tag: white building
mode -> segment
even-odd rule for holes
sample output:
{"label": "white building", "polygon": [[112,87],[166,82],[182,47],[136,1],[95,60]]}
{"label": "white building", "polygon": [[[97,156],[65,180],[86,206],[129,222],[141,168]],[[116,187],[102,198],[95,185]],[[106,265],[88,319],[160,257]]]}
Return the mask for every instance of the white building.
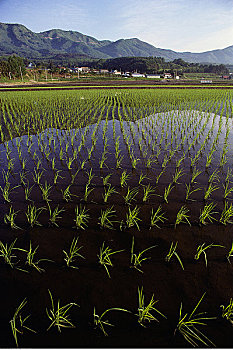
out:
{"label": "white building", "polygon": [[145,77],[145,75],[140,73],[132,73],[132,75],[131,76],[136,78]]}
{"label": "white building", "polygon": [[121,75],[121,71],[114,70],[113,73],[115,75]]}
{"label": "white building", "polygon": [[172,77],[171,73],[165,73],[164,75],[164,79],[168,79],[172,78]]}
{"label": "white building", "polygon": [[159,79],[162,77],[159,75],[153,74],[149,74],[145,77],[153,79]]}

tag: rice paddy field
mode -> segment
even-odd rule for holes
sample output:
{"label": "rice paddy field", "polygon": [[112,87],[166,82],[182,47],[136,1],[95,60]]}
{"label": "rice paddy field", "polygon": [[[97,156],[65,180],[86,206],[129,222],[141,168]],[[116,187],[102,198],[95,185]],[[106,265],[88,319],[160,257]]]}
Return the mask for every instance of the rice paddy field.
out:
{"label": "rice paddy field", "polygon": [[171,90],[106,90],[24,91],[0,92],[0,307],[1,347],[49,348],[54,347],[207,347],[232,347],[233,299],[233,141],[233,91],[228,89],[216,90]]}

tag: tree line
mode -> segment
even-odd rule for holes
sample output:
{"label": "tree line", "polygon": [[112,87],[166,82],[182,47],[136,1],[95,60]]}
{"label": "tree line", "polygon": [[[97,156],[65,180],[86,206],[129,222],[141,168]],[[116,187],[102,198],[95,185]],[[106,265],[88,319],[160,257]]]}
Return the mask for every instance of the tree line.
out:
{"label": "tree line", "polygon": [[219,65],[211,64],[189,63],[180,58],[172,61],[167,61],[161,57],[122,57],[110,59],[94,59],[73,54],[71,55],[58,55],[52,58],[43,60],[39,59],[35,60],[38,67],[45,67],[55,71],[59,65],[65,66],[68,68],[72,68],[76,66],[87,66],[94,69],[108,69],[109,71],[116,70],[124,72],[128,71],[131,72],[147,73],[148,74],[163,73],[166,71],[174,72],[175,69],[179,75],[186,73],[213,73],[222,75],[223,74],[229,74],[228,68],[222,64]]}
{"label": "tree line", "polygon": [[26,72],[25,61],[23,58],[13,55],[15,56],[1,57],[0,58],[0,76],[9,77],[9,79],[17,78],[21,78]]}
{"label": "tree line", "polygon": [[182,75],[185,73],[213,73],[221,75],[229,74],[228,68],[222,64],[219,65],[211,64],[189,63],[180,58],[172,61],[167,61],[161,57],[122,57],[110,59],[94,59],[86,57],[82,57],[75,55],[60,56],[48,59],[39,59],[31,60],[19,57],[14,55],[15,56],[0,57],[0,72],[2,76],[6,76],[10,78],[21,78],[26,72],[26,66],[31,62],[35,64],[37,69],[44,68],[49,69],[53,72],[59,72],[59,66],[63,66],[69,68],[80,66],[87,66],[94,69],[106,69],[110,71],[115,70],[125,72],[134,72],[150,74],[169,72],[174,73],[175,70],[178,75]]}

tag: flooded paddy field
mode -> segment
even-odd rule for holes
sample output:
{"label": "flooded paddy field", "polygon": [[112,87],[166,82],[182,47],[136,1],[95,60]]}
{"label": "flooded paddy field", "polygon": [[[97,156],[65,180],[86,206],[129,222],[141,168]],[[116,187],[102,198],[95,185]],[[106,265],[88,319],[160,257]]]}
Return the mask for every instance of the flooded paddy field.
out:
{"label": "flooded paddy field", "polygon": [[232,91],[226,90],[140,91],[132,90],[9,92],[1,92],[0,129],[0,247],[1,308],[0,323],[2,330],[1,347],[158,347],[179,347],[206,346],[231,347],[233,339],[232,331],[233,311],[233,229],[233,164]]}

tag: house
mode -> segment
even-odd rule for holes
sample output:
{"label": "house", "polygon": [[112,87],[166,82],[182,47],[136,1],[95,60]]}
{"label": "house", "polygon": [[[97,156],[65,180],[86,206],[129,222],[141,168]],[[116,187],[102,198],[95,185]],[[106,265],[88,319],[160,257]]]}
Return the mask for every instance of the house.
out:
{"label": "house", "polygon": [[121,71],[114,70],[113,73],[115,75],[121,75]]}
{"label": "house", "polygon": [[132,75],[131,76],[135,78],[138,78],[145,77],[145,75],[140,73],[132,73]]}
{"label": "house", "polygon": [[171,73],[164,73],[164,79],[171,79],[172,77]]}
{"label": "house", "polygon": [[110,72],[106,69],[100,69],[99,72],[101,74],[105,74]]}
{"label": "house", "polygon": [[155,79],[159,79],[162,77],[160,75],[156,74],[147,74],[146,77],[148,78]]}
{"label": "house", "polygon": [[90,67],[79,67],[81,68],[81,72],[85,73],[89,73],[90,71]]}
{"label": "house", "polygon": [[30,62],[26,68],[29,69],[37,68],[36,67],[36,65],[31,62]]}
{"label": "house", "polygon": [[212,83],[212,80],[202,80],[199,82],[204,83]]}

